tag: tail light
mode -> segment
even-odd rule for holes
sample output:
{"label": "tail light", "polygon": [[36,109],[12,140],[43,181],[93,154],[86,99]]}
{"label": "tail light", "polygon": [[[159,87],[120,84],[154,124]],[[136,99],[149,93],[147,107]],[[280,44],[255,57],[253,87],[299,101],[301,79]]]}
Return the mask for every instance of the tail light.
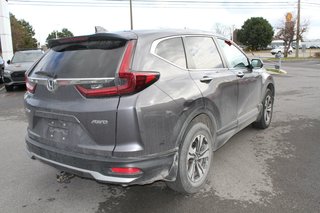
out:
{"label": "tail light", "polygon": [[141,169],[137,168],[127,167],[113,167],[115,168],[111,168],[111,171],[114,173],[122,174],[127,175],[133,175],[142,173]]}
{"label": "tail light", "polygon": [[132,56],[134,42],[130,41],[127,46],[122,61],[120,65],[117,82],[116,81],[115,86],[111,86],[101,84],[100,86],[94,85],[77,85],[76,87],[80,92],[83,95],[87,97],[97,97],[106,96],[121,95],[125,95],[135,93],[140,91],[146,88],[158,80],[160,75],[156,72],[130,72],[129,69]]}
{"label": "tail light", "polygon": [[36,88],[36,84],[29,81],[29,79],[27,75],[25,76],[26,86],[28,92],[33,94],[34,93]]}

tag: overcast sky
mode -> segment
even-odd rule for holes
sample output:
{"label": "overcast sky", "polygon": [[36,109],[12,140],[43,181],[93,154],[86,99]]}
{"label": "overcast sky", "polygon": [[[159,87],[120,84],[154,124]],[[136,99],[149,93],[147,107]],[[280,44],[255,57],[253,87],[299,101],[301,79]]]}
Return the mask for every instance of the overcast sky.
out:
{"label": "overcast sky", "polygon": [[[176,0],[168,4],[168,0],[164,2],[159,0],[139,0],[141,1],[133,0],[133,15],[134,29],[184,28],[207,30],[214,30],[217,23],[230,27],[234,25],[236,28],[240,28],[245,20],[251,17],[263,17],[269,21],[274,27],[278,25],[280,20],[284,20],[286,11],[296,13],[297,10],[296,5],[297,0],[265,0],[261,1],[255,0],[225,0],[220,3],[202,3],[204,2],[213,2],[209,0],[198,1],[196,0],[185,0],[181,4]],[[90,34],[94,33],[94,26],[101,26],[110,31],[130,30],[129,5],[129,0],[116,3],[109,3],[103,0],[9,0],[9,10],[19,19],[24,19],[30,23],[35,30],[37,40],[44,44],[46,38],[51,31],[67,28],[76,35]],[[306,39],[320,39],[320,2],[316,0],[300,0],[303,2],[301,12],[301,20],[307,19],[311,22],[309,31],[306,35]],[[230,3],[231,2],[250,2],[248,1],[257,2],[252,4]]]}

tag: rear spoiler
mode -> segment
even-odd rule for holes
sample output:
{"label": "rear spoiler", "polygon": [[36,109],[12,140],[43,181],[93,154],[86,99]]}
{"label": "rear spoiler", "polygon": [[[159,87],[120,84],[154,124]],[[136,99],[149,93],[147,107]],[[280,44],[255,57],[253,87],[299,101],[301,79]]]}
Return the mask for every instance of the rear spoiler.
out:
{"label": "rear spoiler", "polygon": [[137,39],[133,36],[128,36],[126,33],[126,37],[123,36],[118,34],[110,33],[98,33],[100,34],[95,34],[82,36],[70,37],[58,39],[49,40],[48,43],[48,47],[50,48],[64,44],[77,43],[89,41],[94,41],[113,40],[119,40],[126,41],[134,39]]}

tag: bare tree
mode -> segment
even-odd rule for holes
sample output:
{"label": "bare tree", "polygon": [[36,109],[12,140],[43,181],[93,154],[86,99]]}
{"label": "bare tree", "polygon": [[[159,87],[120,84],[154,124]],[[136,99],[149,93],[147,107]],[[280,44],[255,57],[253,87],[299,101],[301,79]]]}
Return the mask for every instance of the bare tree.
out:
{"label": "bare tree", "polygon": [[[278,26],[276,28],[278,31],[275,36],[275,39],[279,39],[284,41],[284,57],[288,57],[288,51],[293,42],[297,40],[297,36],[296,35],[297,31],[297,27],[296,25],[297,21],[297,17],[296,16],[292,18],[292,14],[291,17],[288,17],[288,14],[286,14],[286,21],[282,20]],[[300,25],[300,29],[298,38],[299,40],[303,40],[303,35],[306,31],[307,32],[309,26],[309,22],[308,20],[304,20]],[[298,48],[300,47],[295,47]]]}

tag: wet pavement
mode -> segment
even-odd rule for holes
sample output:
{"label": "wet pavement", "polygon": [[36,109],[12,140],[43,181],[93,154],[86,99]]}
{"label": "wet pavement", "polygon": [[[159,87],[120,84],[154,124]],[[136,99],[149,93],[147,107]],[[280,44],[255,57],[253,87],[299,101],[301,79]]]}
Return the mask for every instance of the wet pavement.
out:
{"label": "wet pavement", "polygon": [[0,212],[149,212],[283,212],[320,212],[320,206],[320,61],[298,62],[283,63],[283,67],[289,74],[275,76],[276,92],[273,121],[270,127],[265,130],[257,130],[249,126],[230,139],[228,143],[214,153],[214,162],[211,175],[205,188],[201,192],[194,195],[182,195],[174,192],[167,188],[164,182],[158,182],[149,185],[124,187],[98,183],[94,181],[75,177],[68,183],[57,183],[55,178],[58,171],[39,162],[29,159],[25,152],[24,138],[27,125],[23,107],[23,100],[24,88],[19,88],[11,93],[6,93],[0,84],[0,138],[1,143],[0,156],[1,163],[0,168],[1,173],[0,184]]}

